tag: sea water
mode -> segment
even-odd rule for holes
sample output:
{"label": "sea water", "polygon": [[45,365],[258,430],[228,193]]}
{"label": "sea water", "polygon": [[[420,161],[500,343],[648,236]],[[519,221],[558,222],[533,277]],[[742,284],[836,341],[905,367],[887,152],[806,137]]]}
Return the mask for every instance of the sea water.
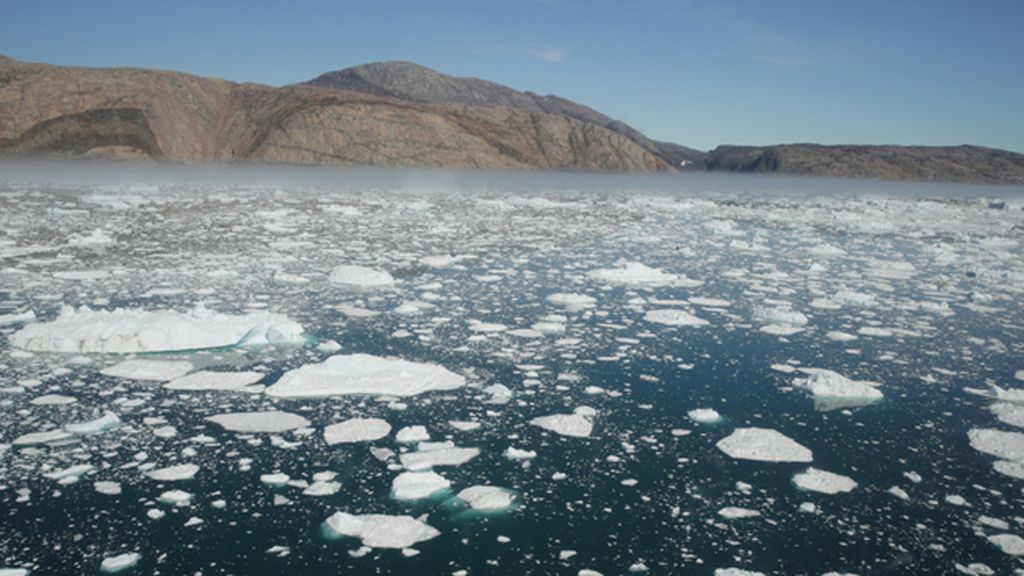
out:
{"label": "sea water", "polygon": [[[730,568],[770,574],[1010,573],[1021,567],[1017,537],[1024,534],[1021,414],[1024,384],[1024,190],[1013,188],[699,175],[636,176],[276,169],[140,168],[35,164],[4,167],[0,193],[0,566],[47,574],[92,574],[104,569],[142,574],[579,574],[710,574]],[[724,440],[745,429],[768,430],[811,454],[810,461],[775,440],[760,448],[744,435],[745,450],[779,451],[763,460],[735,457]],[[394,478],[432,463],[421,500],[394,498]],[[474,486],[494,487],[495,509],[474,509],[457,495]],[[841,477],[831,494],[802,488],[809,467]],[[971,445],[971,430],[1005,431],[996,446]]]}

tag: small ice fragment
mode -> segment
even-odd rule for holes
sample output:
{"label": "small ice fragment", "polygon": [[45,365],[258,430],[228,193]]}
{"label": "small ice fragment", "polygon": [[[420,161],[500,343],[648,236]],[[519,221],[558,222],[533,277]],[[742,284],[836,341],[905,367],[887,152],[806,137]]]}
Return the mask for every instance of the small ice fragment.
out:
{"label": "small ice fragment", "polygon": [[735,519],[743,519],[761,516],[760,511],[739,507],[724,507],[718,511],[718,515],[730,520]]}
{"label": "small ice fragment", "polygon": [[396,442],[401,443],[415,443],[428,441],[430,440],[430,436],[425,426],[419,425],[410,426],[404,427],[397,432],[395,438]]}
{"label": "small ice fragment", "polygon": [[1003,533],[994,535],[988,536],[988,540],[1006,554],[1013,556],[1020,556],[1024,555],[1024,539],[1014,534]]}
{"label": "small ice fragment", "polygon": [[235,372],[199,371],[172,380],[163,386],[171,390],[194,391],[228,391],[241,389],[254,384],[264,377],[264,373],[256,372]]}
{"label": "small ice fragment", "polygon": [[556,433],[563,436],[583,438],[591,434],[593,427],[593,416],[597,413],[591,408],[583,406],[576,409],[573,414],[558,414],[533,418],[530,424]]}
{"label": "small ice fragment", "polygon": [[121,424],[120,418],[115,414],[111,412],[106,412],[103,416],[90,421],[68,424],[63,427],[65,431],[72,434],[84,435],[99,434],[118,428]]}
{"label": "small ice fragment", "polygon": [[122,488],[120,483],[112,481],[97,481],[93,483],[95,491],[100,494],[114,496],[122,494]]}
{"label": "small ice fragment", "polygon": [[708,424],[718,423],[722,421],[722,417],[716,410],[709,408],[699,408],[688,411],[688,416],[691,420],[697,423]]}
{"label": "small ice fragment", "polygon": [[303,494],[307,496],[320,497],[333,495],[339,491],[341,487],[341,483],[336,481],[328,480],[316,480],[303,490]]}

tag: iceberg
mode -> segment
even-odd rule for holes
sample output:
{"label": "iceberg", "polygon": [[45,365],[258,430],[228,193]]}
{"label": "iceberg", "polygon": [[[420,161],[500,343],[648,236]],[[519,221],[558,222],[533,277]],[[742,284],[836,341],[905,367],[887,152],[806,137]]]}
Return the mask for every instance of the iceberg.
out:
{"label": "iceberg", "polygon": [[54,321],[26,325],[9,337],[12,345],[21,349],[31,351],[73,353],[131,353],[164,352],[265,344],[290,344],[301,343],[303,330],[300,325],[283,315],[264,312],[256,312],[240,315],[230,315],[211,311],[200,305],[186,313],[165,310],[117,309],[106,311],[95,311],[85,307],[77,309],[65,306]]}
{"label": "iceberg", "polygon": [[310,423],[306,418],[292,413],[280,411],[258,411],[260,412],[226,413],[208,417],[205,420],[215,423],[228,431],[242,433],[277,433],[309,427]]}
{"label": "iceberg", "polygon": [[437,390],[451,390],[461,388],[465,383],[465,378],[435,364],[411,362],[399,359],[385,358],[364,354],[332,356],[322,363],[306,365],[285,373],[277,382],[266,389],[265,393],[273,397],[302,398],[341,395],[388,395],[406,397]]}
{"label": "iceberg", "polygon": [[441,534],[438,530],[418,519],[408,516],[373,514],[355,515],[343,512],[337,512],[326,520],[326,527],[335,534],[360,539],[363,545],[372,548],[382,548],[401,549],[408,548],[420,542],[431,540]]}
{"label": "iceberg", "polygon": [[716,444],[717,448],[732,458],[768,462],[812,462],[813,454],[810,450],[776,430],[756,427],[737,428],[733,433]]}

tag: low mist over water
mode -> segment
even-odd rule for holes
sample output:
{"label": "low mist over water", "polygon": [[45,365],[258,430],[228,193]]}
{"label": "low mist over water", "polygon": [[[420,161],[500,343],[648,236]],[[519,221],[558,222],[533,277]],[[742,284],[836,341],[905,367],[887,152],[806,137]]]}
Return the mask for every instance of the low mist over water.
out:
{"label": "low mist over water", "polygon": [[43,574],[322,574],[326,573],[443,574],[1006,574],[1024,568],[1024,430],[1024,188],[705,174],[611,175],[561,173],[344,170],[257,166],[202,167],[28,162],[0,164],[0,568]]}

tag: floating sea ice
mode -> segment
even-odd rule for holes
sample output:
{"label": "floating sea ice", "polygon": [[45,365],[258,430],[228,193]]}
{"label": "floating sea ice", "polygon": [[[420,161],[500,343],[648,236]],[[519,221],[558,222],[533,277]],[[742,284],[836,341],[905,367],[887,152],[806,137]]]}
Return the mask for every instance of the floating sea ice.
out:
{"label": "floating sea ice", "polygon": [[425,498],[448,489],[452,483],[440,475],[431,471],[421,472],[404,472],[398,475],[392,482],[392,495],[399,500],[417,500]]}
{"label": "floating sea ice", "polygon": [[328,445],[372,441],[385,437],[391,432],[391,425],[384,420],[376,418],[353,418],[340,423],[329,425],[324,430],[324,439]]}
{"label": "floating sea ice", "polygon": [[303,494],[307,496],[320,497],[329,496],[338,492],[341,487],[341,483],[333,480],[316,480],[303,490]]}
{"label": "floating sea ice", "polygon": [[833,341],[840,342],[848,342],[853,341],[858,339],[858,336],[840,331],[830,331],[826,334],[826,338]]}
{"label": "floating sea ice", "polygon": [[501,487],[477,485],[467,488],[459,492],[456,497],[469,505],[474,510],[484,510],[493,511],[506,509],[513,505],[515,501],[515,495],[510,491]]}
{"label": "floating sea ice", "polygon": [[187,492],[180,490],[172,490],[163,492],[159,497],[158,500],[163,503],[176,506],[184,506],[191,502],[193,495]]}
{"label": "floating sea ice", "polygon": [[148,471],[144,474],[151,479],[162,482],[169,481],[180,481],[192,479],[199,471],[199,466],[195,464],[182,464]]}
{"label": "floating sea ice", "polygon": [[255,383],[264,377],[264,373],[256,372],[235,372],[199,371],[172,380],[164,385],[164,388],[174,390],[197,391],[227,391],[240,389]]}
{"label": "floating sea ice", "polygon": [[402,466],[408,470],[416,471],[439,466],[459,466],[478,456],[481,451],[477,448],[469,448],[457,447],[452,442],[424,443],[419,444],[419,449],[415,452],[408,452],[401,454],[400,459]]}
{"label": "floating sea ice", "polygon": [[68,240],[68,246],[77,247],[91,247],[108,246],[114,244],[115,240],[101,229],[96,227],[88,236],[71,235]]}
{"label": "floating sea ice", "polygon": [[730,520],[735,519],[742,519],[761,516],[760,511],[739,507],[726,507],[718,510],[718,515]]}
{"label": "floating sea ice", "polygon": [[63,427],[65,431],[72,434],[85,435],[100,434],[117,428],[122,424],[120,419],[115,413],[107,412],[103,416],[90,421],[68,424]]}
{"label": "floating sea ice", "polygon": [[574,414],[560,414],[538,417],[530,420],[530,424],[556,433],[563,436],[576,437],[587,437],[591,434],[593,427],[593,419],[596,414],[595,410],[589,407],[582,406],[575,409]]}
{"label": "floating sea ice", "polygon": [[337,285],[364,288],[377,288],[390,287],[395,284],[395,280],[388,272],[355,265],[342,265],[334,268],[329,277],[329,281],[333,284]]}
{"label": "floating sea ice", "polygon": [[305,418],[296,414],[280,411],[264,411],[260,412],[228,413],[208,417],[205,419],[219,425],[228,431],[242,433],[278,433],[303,428],[310,426],[310,422]]}
{"label": "floating sea ice", "polygon": [[0,327],[11,326],[24,323],[35,322],[37,318],[34,312],[31,310],[23,313],[19,313],[0,315]]}
{"label": "floating sea ice", "polygon": [[974,428],[968,431],[969,443],[974,449],[1001,459],[993,464],[995,470],[1004,475],[1024,480],[1024,433],[989,429]]}
{"label": "floating sea ice", "polygon": [[127,570],[136,566],[141,558],[141,554],[134,552],[121,554],[116,556],[104,558],[101,563],[100,571],[106,573],[118,573]]}
{"label": "floating sea ice", "polygon": [[81,353],[130,353],[178,351],[261,344],[293,344],[302,342],[302,327],[285,316],[266,312],[256,312],[236,316],[213,312],[200,305],[187,313],[168,311],[148,311],[137,309],[117,309],[110,311],[94,311],[84,307],[77,310],[70,307],[64,307],[57,319],[50,322],[31,324],[10,336],[10,342],[17,348],[34,351]]}
{"label": "floating sea ice", "polygon": [[549,336],[557,336],[565,333],[566,327],[564,323],[560,322],[554,322],[540,321],[542,322],[537,322],[531,325],[532,330],[541,334]]}
{"label": "floating sea ice", "polygon": [[101,370],[100,373],[106,376],[139,381],[157,381],[164,382],[182,377],[193,369],[193,365],[187,361],[176,361],[141,359],[129,359]]}
{"label": "floating sea ice", "polygon": [[744,570],[739,568],[732,567],[730,568],[717,568],[714,572],[714,576],[765,576],[765,574],[760,572]]}
{"label": "floating sea ice", "polygon": [[80,464],[78,465],[74,465],[67,468],[42,474],[44,477],[48,479],[61,481],[71,479],[75,479],[71,482],[75,481],[84,474],[93,470],[95,468],[90,464]]}
{"label": "floating sea ice", "polygon": [[598,269],[588,272],[588,277],[597,281],[615,284],[662,286],[671,284],[692,287],[702,284],[678,275],[664,272],[659,269],[649,267],[641,263],[633,262],[627,262],[616,268]]}
{"label": "floating sea ice", "polygon": [[831,495],[848,492],[852,491],[857,485],[855,481],[849,477],[810,467],[806,471],[794,475],[793,480],[794,484],[803,489]]}
{"label": "floating sea ice", "polygon": [[1014,556],[1020,556],[1024,555],[1024,539],[1016,535],[1007,533],[988,536],[988,540],[993,544],[1000,548],[1005,553]]}
{"label": "floating sea ice", "polygon": [[12,441],[12,445],[17,446],[25,446],[41,444],[46,444],[65,440],[71,437],[71,434],[63,430],[51,430],[48,431],[29,433],[19,436]]}
{"label": "floating sea ice", "polygon": [[[802,372],[809,375],[805,378],[799,378],[794,381],[794,386],[807,391],[817,400],[827,401],[818,407],[832,408],[842,406],[846,407],[871,403],[883,398],[883,393],[876,388],[882,384],[869,381],[856,381],[830,370],[814,368],[800,368]],[[830,400],[839,402],[827,402]]]}
{"label": "floating sea ice", "polygon": [[1008,402],[1002,402],[991,405],[990,409],[997,417],[1002,422],[1020,428],[1024,428],[1024,406]]}
{"label": "floating sea ice", "polygon": [[18,568],[14,568],[0,567],[0,576],[29,576],[30,572],[28,569]]}
{"label": "floating sea ice", "polygon": [[714,424],[722,421],[722,417],[716,410],[708,408],[700,408],[691,410],[687,413],[689,418],[694,422],[706,424]]}
{"label": "floating sea ice", "polygon": [[440,535],[439,531],[421,520],[408,516],[372,514],[356,515],[341,512],[337,512],[326,520],[326,527],[336,534],[360,539],[363,545],[373,548],[390,548],[397,549],[408,548],[420,542],[427,541]]}
{"label": "floating sea ice", "polygon": [[29,402],[31,405],[42,406],[56,406],[72,404],[77,402],[77,398],[58,394],[48,394],[34,398]]}
{"label": "floating sea ice", "polygon": [[596,299],[590,296],[580,294],[568,293],[555,293],[547,296],[546,301],[552,304],[564,307],[570,311],[583,309],[592,307],[596,305]]}
{"label": "floating sea ice", "polygon": [[814,459],[811,451],[776,430],[756,427],[737,428],[733,433],[716,444],[718,448],[732,458],[770,462],[810,462]]}
{"label": "floating sea ice", "polygon": [[474,320],[470,320],[468,323],[469,330],[472,332],[485,333],[496,333],[505,331],[509,328],[506,325],[498,323],[488,323]]}
{"label": "floating sea ice", "polygon": [[681,326],[696,327],[708,325],[709,322],[693,315],[686,311],[677,309],[657,309],[646,312],[644,320],[650,322],[672,326]]}
{"label": "floating sea ice", "polygon": [[270,396],[295,398],[340,395],[376,395],[411,396],[437,390],[450,390],[462,387],[465,383],[465,378],[435,364],[411,362],[399,359],[385,358],[364,354],[332,356],[322,363],[306,365],[286,373],[273,385],[264,391]]}
{"label": "floating sea ice", "polygon": [[114,496],[122,494],[122,487],[120,483],[112,481],[96,481],[94,484],[94,490],[100,494]]}
{"label": "floating sea ice", "polygon": [[288,484],[291,479],[288,474],[277,472],[279,473],[262,474],[259,478],[261,482],[270,486],[280,487]]}
{"label": "floating sea ice", "polygon": [[526,460],[535,458],[537,455],[536,451],[519,449],[509,446],[504,453],[505,457],[511,460]]}
{"label": "floating sea ice", "polygon": [[425,426],[419,425],[402,427],[396,434],[395,440],[399,443],[415,443],[428,441],[430,440],[430,436]]}

